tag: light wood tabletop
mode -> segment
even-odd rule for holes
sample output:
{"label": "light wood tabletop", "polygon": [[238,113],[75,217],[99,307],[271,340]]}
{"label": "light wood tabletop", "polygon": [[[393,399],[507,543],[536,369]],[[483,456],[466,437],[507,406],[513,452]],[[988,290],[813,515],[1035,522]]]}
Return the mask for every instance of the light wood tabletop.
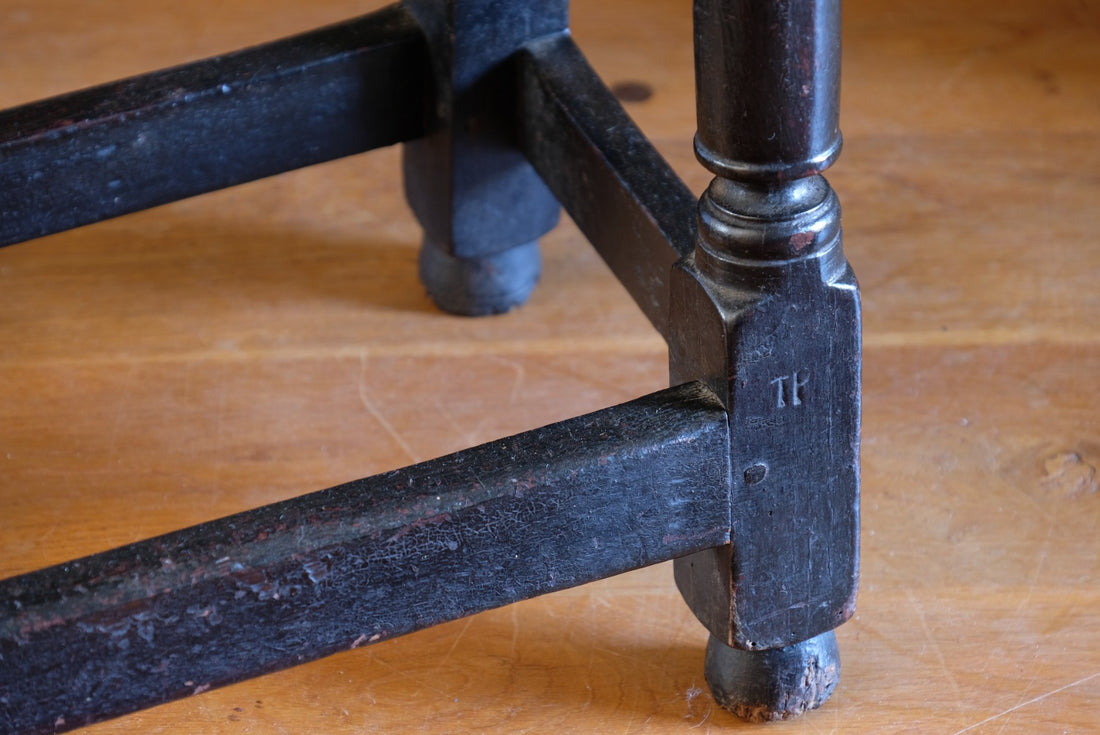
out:
{"label": "light wood tabletop", "polygon": [[[1100,4],[1086,0],[845,0],[842,109],[845,151],[828,175],[844,206],[845,247],[863,286],[865,314],[862,581],[856,617],[838,630],[844,672],[837,692],[822,709],[786,724],[750,727],[716,707],[702,677],[706,633],[679,598],[668,564],[539,598],[94,726],[95,733],[533,732],[1100,733],[1100,168]],[[543,279],[529,304],[507,315],[471,320],[443,315],[430,304],[415,276],[420,233],[401,196],[399,150],[388,148],[15,246],[0,252],[0,576],[7,577],[629,400],[667,385],[666,346],[568,220],[545,239]],[[357,15],[382,5],[374,0],[97,1],[0,0],[0,107],[253,44]],[[626,107],[692,189],[700,193],[710,177],[695,161],[690,3],[685,0],[574,0],[574,37],[609,84],[640,82],[653,94]]]}

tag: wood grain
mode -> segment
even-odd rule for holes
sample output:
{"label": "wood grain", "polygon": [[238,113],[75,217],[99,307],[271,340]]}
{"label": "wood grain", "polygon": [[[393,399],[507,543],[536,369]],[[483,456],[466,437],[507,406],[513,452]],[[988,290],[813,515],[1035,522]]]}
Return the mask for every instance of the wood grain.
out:
{"label": "wood grain", "polygon": [[[866,316],[863,583],[856,619],[838,630],[845,670],[837,694],[822,710],[770,732],[1094,733],[1100,704],[1100,287],[1100,8],[1070,0],[888,2],[850,0],[845,5],[844,154],[830,176],[845,206],[846,247],[864,286]],[[665,385],[664,345],[568,222],[546,238],[543,282],[528,307],[483,321],[451,318],[432,309],[414,277],[419,233],[399,195],[397,150],[386,150],[278,177],[0,251],[0,575],[7,576],[627,400]],[[452,732],[668,732],[749,730],[714,706],[701,675],[705,634],[679,599],[664,565],[480,615],[90,728],[101,733]],[[169,4],[0,0],[0,107],[207,55],[356,15],[382,3],[339,0]],[[694,124],[689,7],[673,0],[575,0],[575,35],[607,82],[642,81],[654,95],[628,108],[696,192],[708,181],[690,152]]]}

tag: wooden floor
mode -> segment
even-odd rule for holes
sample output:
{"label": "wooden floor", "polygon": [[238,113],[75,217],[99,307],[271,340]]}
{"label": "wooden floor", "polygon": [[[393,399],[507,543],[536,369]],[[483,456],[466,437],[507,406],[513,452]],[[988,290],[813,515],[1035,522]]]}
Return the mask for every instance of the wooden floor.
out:
{"label": "wooden floor", "polygon": [[[846,248],[864,288],[866,322],[862,584],[857,616],[838,631],[845,670],[837,693],[823,709],[768,733],[1100,733],[1100,245],[1100,4],[1086,0],[846,0],[843,111],[846,151],[829,176],[845,205]],[[667,384],[665,346],[569,222],[545,238],[543,282],[529,305],[505,316],[469,321],[441,315],[426,299],[414,275],[419,232],[400,197],[398,151],[386,149],[0,251],[0,576],[7,576],[440,454],[636,397]],[[715,706],[701,675],[705,633],[677,596],[667,564],[484,614],[93,727],[95,733],[529,732],[596,733],[751,731]],[[353,17],[380,4],[369,0],[193,0],[189,2],[0,0],[0,107]],[[685,0],[574,0],[575,36],[608,82],[641,81],[655,93],[628,108],[695,192],[709,179],[690,153],[694,124],[689,3]]]}

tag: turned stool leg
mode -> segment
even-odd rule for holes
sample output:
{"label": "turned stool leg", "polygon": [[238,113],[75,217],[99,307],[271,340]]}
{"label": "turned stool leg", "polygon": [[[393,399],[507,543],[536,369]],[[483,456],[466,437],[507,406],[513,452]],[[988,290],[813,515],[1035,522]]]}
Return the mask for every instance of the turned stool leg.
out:
{"label": "turned stool leg", "polygon": [[841,249],[839,203],[820,172],[838,156],[839,0],[695,0],[695,32],[698,115],[697,157],[716,177],[699,202],[699,234],[694,253],[683,262],[672,283],[670,359],[673,384],[691,379],[705,380],[725,402],[731,425],[731,545],[676,560],[676,580],[686,600],[711,634],[705,673],[718,702],[750,721],[784,719],[821,705],[840,677],[834,628],[852,615],[858,570],[858,468],[860,365],[859,303],[855,280]]}

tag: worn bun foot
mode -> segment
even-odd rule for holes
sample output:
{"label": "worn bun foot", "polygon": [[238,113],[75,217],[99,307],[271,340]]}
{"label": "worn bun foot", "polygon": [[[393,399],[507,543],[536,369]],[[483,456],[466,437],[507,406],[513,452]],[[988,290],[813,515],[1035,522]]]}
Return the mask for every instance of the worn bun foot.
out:
{"label": "worn bun foot", "polygon": [[706,649],[705,676],[715,700],[725,709],[746,721],[759,722],[789,719],[820,706],[828,699],[839,681],[840,663],[835,633],[830,631],[806,641],[784,648],[756,651],[734,649],[711,635]]}
{"label": "worn bun foot", "polygon": [[480,316],[505,312],[524,303],[530,295],[539,279],[541,264],[537,240],[501,252],[481,257],[468,258],[451,255],[433,242],[425,241],[420,251],[419,268],[420,277],[431,299],[444,311],[465,316]]}

